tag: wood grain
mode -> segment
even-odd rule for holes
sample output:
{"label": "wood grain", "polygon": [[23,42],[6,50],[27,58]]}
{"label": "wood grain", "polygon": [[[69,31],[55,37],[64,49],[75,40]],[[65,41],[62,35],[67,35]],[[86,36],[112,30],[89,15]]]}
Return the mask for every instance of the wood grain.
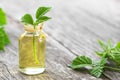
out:
{"label": "wood grain", "polygon": [[[119,80],[120,78],[120,73],[118,73],[110,71],[105,71],[104,75],[100,78],[96,78],[88,74],[88,72],[84,70],[77,71],[71,70],[73,69],[68,68],[68,64],[70,64],[72,60],[72,59],[76,57],[76,55],[86,55],[93,58],[93,60],[99,60],[99,57],[95,55],[94,51],[98,50],[100,49],[97,43],[97,40],[100,39],[106,41],[110,38],[111,39],[113,43],[115,43],[120,40],[120,36],[119,38],[120,33],[119,28],[120,30],[120,23],[119,25],[120,19],[120,10],[119,12],[120,6],[120,2],[117,0],[90,0],[92,1],[86,0],[75,0],[77,1],[71,0],[67,1],[63,0],[53,0],[55,1],[49,0],[43,0],[39,1],[31,0],[33,1],[28,0],[24,1],[20,0],[11,0],[9,5],[9,1],[4,0],[0,0],[0,7],[1,7],[6,11],[8,18],[8,24],[6,27],[6,31],[7,31],[12,42],[11,45],[8,45],[5,52],[0,52],[1,53],[0,58],[0,80]],[[44,27],[44,31],[48,34],[46,59],[47,67],[45,73],[43,74],[38,75],[34,76],[29,76],[21,74],[18,70],[18,38],[20,34],[24,32],[23,27],[23,26],[20,22],[20,17],[24,14],[28,12],[32,14],[34,14],[34,10],[39,6],[40,6],[43,5],[52,6],[53,8],[49,15],[50,17],[51,15],[53,19],[47,23]]]}

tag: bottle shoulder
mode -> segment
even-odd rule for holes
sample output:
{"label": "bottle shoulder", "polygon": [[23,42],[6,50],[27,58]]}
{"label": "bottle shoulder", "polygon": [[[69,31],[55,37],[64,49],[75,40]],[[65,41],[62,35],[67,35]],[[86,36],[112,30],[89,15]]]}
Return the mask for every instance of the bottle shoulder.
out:
{"label": "bottle shoulder", "polygon": [[24,38],[33,38],[33,36],[39,38],[46,38],[47,36],[47,34],[46,33],[42,31],[43,32],[31,33],[25,33],[27,32],[22,33],[19,37],[19,41],[20,40]]}

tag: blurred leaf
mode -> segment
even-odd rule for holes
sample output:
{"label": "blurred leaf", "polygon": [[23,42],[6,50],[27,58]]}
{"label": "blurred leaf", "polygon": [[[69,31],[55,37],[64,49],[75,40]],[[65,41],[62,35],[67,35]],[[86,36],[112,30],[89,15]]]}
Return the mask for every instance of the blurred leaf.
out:
{"label": "blurred leaf", "polygon": [[4,29],[2,29],[4,28],[0,29],[0,33],[1,31],[4,37],[4,45],[10,44],[10,41],[8,36]]}
{"label": "blurred leaf", "polygon": [[7,21],[6,20],[6,15],[4,11],[0,8],[0,26],[1,26],[5,25]]}
{"label": "blurred leaf", "polygon": [[120,48],[120,42],[118,42],[115,46],[115,48]]}
{"label": "blurred leaf", "polygon": [[4,50],[4,36],[2,32],[0,32],[0,50]]}
{"label": "blurred leaf", "polygon": [[7,21],[6,20],[6,15],[4,11],[0,8],[0,50],[4,50],[4,47],[5,45],[10,43],[10,41],[7,34],[4,29],[4,25],[5,25]]}

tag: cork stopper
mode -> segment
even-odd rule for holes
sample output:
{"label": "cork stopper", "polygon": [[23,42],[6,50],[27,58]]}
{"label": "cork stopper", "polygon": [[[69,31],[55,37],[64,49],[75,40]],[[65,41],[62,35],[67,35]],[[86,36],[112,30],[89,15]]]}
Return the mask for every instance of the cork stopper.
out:
{"label": "cork stopper", "polygon": [[29,32],[34,32],[42,30],[43,26],[43,23],[41,23],[39,24],[35,27],[35,30],[33,25],[24,25],[24,29]]}

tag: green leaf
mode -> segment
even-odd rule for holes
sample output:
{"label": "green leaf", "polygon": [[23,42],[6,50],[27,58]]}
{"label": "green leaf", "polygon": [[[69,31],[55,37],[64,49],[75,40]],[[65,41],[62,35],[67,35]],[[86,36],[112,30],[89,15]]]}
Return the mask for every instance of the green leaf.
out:
{"label": "green leaf", "polygon": [[26,14],[21,18],[21,22],[26,25],[29,24],[33,25],[33,19],[31,15],[30,14]]}
{"label": "green leaf", "polygon": [[90,72],[90,74],[96,77],[100,77],[103,71],[103,67],[99,66],[97,66],[93,68]]}
{"label": "green leaf", "polygon": [[[104,50],[103,52],[97,52],[96,54],[100,56],[101,57],[104,55],[108,58],[112,61],[115,62],[116,65],[120,66],[120,42],[119,42],[114,46],[116,47],[112,47],[112,44],[110,40],[108,41],[107,45],[103,42],[99,40],[99,44],[101,45]],[[105,55],[105,54],[106,54],[107,55]]]}
{"label": "green leaf", "polygon": [[104,51],[108,50],[108,46],[103,42],[104,41],[98,40],[98,42],[101,47]]}
{"label": "green leaf", "polygon": [[0,29],[4,28],[4,26],[0,26]]}
{"label": "green leaf", "polygon": [[5,12],[0,8],[0,50],[4,50],[4,47],[5,45],[10,43],[10,41],[7,34],[6,33],[4,29],[4,25],[7,23],[6,16]]}
{"label": "green leaf", "polygon": [[4,36],[2,32],[0,32],[0,50],[3,50],[4,52]]}
{"label": "green leaf", "polygon": [[107,58],[103,58],[99,61],[101,62],[97,65],[104,66],[107,62]]}
{"label": "green leaf", "polygon": [[3,28],[0,29],[1,35],[3,35],[4,41],[4,45],[10,44],[10,42],[9,38],[7,34]]}
{"label": "green leaf", "polygon": [[29,14],[25,14],[21,19],[21,23],[22,21],[24,25],[25,25],[29,24],[34,26],[35,29],[36,25],[38,25],[38,24],[46,21],[52,18],[45,16],[44,16],[46,13],[50,11],[51,7],[39,7],[36,12],[36,19],[35,23],[31,15]]}
{"label": "green leaf", "polygon": [[108,45],[108,50],[112,48],[113,47],[112,44],[111,40],[109,38],[108,42],[107,47]]}
{"label": "green leaf", "polygon": [[106,43],[102,42],[104,41],[98,40],[98,42],[101,47],[104,51],[107,51],[113,48],[111,40],[107,40],[109,41]]}
{"label": "green leaf", "polygon": [[96,50],[96,54],[101,57],[106,53],[103,52],[97,52]]}
{"label": "green leaf", "polygon": [[4,45],[10,44],[10,40],[6,32],[5,31],[4,29],[2,32],[4,36]]}
{"label": "green leaf", "polygon": [[102,58],[105,57],[103,58],[108,57],[108,55],[110,51],[109,50],[107,51],[97,52],[96,50],[96,54]]}
{"label": "green leaf", "polygon": [[101,76],[103,72],[104,66],[107,62],[107,59],[106,58],[102,58],[98,63],[96,63],[92,70],[91,69],[90,74],[96,77],[100,77]]}
{"label": "green leaf", "polygon": [[36,19],[40,18],[39,17],[44,15],[51,10],[51,7],[39,7],[36,12]]}
{"label": "green leaf", "polygon": [[0,26],[1,26],[5,25],[7,21],[6,20],[6,15],[4,11],[0,8]]}
{"label": "green leaf", "polygon": [[118,42],[115,46],[115,48],[120,48],[120,42]]}
{"label": "green leaf", "polygon": [[109,58],[116,63],[116,65],[120,66],[120,49],[115,48],[115,50],[114,48],[111,52],[111,54],[109,54]]}
{"label": "green leaf", "polygon": [[40,16],[36,21],[34,24],[37,25],[40,23],[44,22],[52,18],[45,16]]}
{"label": "green leaf", "polygon": [[92,62],[93,61],[89,58],[85,56],[79,56],[75,58],[70,66],[70,67],[74,69],[79,68],[86,67],[87,66],[91,66]]}

